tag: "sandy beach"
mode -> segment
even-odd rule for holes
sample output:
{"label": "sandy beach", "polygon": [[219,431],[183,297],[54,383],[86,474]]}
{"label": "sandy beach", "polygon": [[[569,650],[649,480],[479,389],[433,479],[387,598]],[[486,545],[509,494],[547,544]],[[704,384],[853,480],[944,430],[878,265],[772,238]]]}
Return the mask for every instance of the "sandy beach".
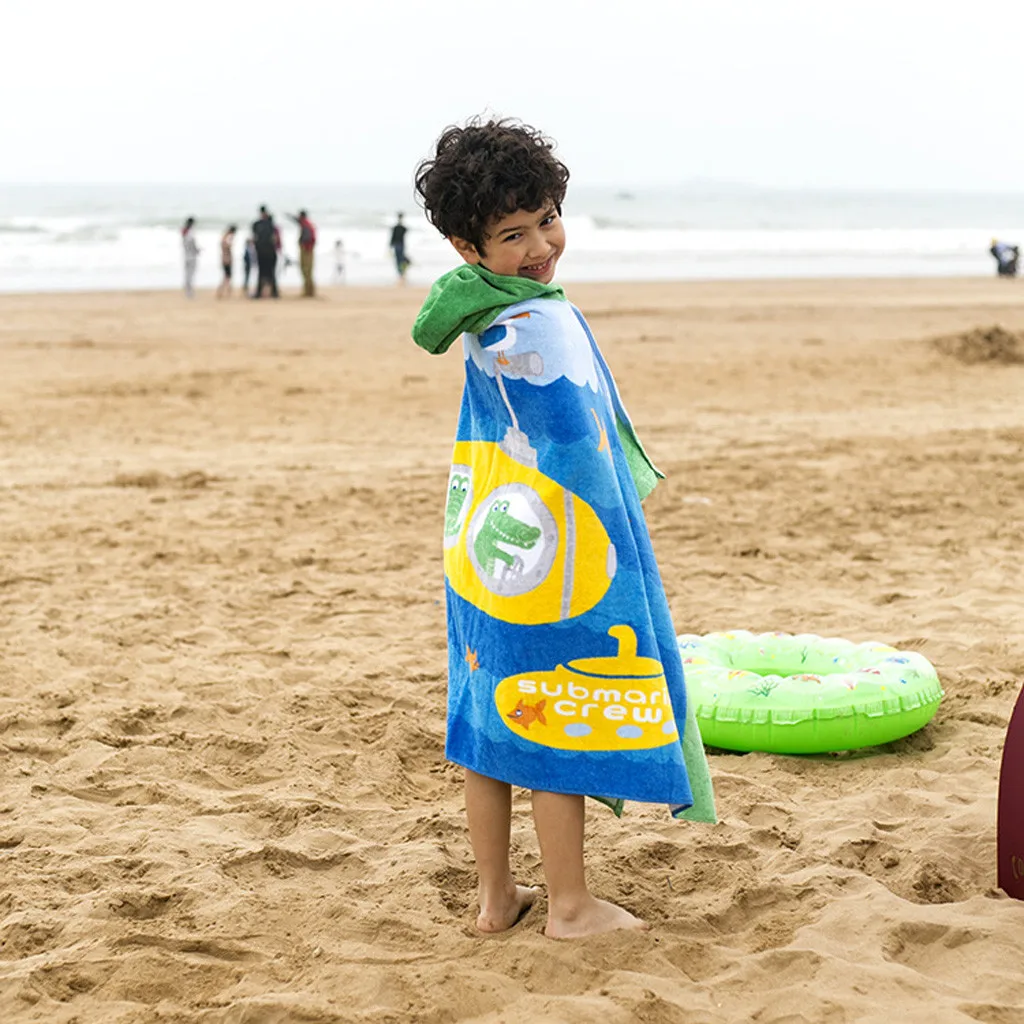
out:
{"label": "sandy beach", "polygon": [[[475,884],[457,769],[444,762],[445,647],[441,539],[443,500],[462,379],[459,350],[431,359],[408,339],[422,289],[331,290],[312,302],[187,301],[177,293],[0,296],[0,1019],[6,1024],[286,1024],[293,1022],[608,1024],[1018,1024],[1024,1004],[1024,908],[995,887],[995,795],[1005,726],[1024,679],[1024,361],[1024,342],[986,343],[993,325],[1024,335],[1024,286],[984,279],[579,285],[568,292],[589,318],[647,448],[667,477],[645,506],[678,633],[743,628],[881,640],[921,652],[937,666],[947,698],[926,730],[885,747],[834,757],[710,753],[721,824],[674,823],[662,807],[629,805],[622,820],[594,804],[587,820],[592,886],[652,922],[652,930],[561,944],[543,937],[544,899],[511,932],[484,940],[473,931]],[[517,796],[512,840],[524,882],[543,882],[526,796]]]}

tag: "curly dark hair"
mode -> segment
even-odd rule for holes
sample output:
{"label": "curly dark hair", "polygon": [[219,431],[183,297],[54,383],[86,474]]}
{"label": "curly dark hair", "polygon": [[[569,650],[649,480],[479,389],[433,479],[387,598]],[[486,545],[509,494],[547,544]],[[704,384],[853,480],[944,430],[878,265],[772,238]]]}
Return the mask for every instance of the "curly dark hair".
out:
{"label": "curly dark hair", "polygon": [[433,158],[422,161],[416,169],[415,186],[429,220],[443,235],[468,240],[482,255],[486,227],[495,220],[519,210],[536,211],[546,203],[554,204],[560,215],[569,175],[569,169],[554,156],[554,143],[536,129],[512,119],[494,119],[483,122],[476,117],[464,126],[448,126],[438,140]]}

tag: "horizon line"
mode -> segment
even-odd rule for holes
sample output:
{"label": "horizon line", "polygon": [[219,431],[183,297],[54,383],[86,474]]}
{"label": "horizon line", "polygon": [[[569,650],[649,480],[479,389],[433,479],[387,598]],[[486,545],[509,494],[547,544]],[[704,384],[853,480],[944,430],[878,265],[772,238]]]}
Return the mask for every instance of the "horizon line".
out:
{"label": "horizon line", "polygon": [[[807,184],[774,185],[715,178],[692,178],[673,182],[605,182],[575,183],[574,190],[606,189],[626,193],[633,191],[675,189],[694,192],[720,190],[740,192],[803,193],[839,192],[854,193],[876,193],[951,194],[981,196],[1024,195],[1024,188],[968,186],[922,185],[859,185],[849,184],[831,185]],[[270,189],[333,188],[373,189],[412,188],[412,182],[382,181],[340,182],[334,181],[262,181],[192,180],[188,181],[146,180],[85,180],[7,181],[0,179],[0,188],[165,187],[183,188],[198,187],[264,188]]]}

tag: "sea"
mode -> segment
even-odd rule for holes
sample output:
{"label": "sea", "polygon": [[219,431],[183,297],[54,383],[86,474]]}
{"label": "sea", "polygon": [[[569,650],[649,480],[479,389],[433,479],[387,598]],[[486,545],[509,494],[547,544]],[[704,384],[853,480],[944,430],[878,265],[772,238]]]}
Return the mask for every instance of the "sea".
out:
{"label": "sea", "polygon": [[[914,191],[782,190],[719,182],[693,182],[678,186],[572,187],[563,210],[568,242],[559,270],[559,281],[697,280],[758,278],[990,276],[995,270],[988,250],[993,238],[1024,244],[1024,193]],[[228,223],[239,225],[234,261],[240,265],[242,242],[261,204],[266,204],[282,229],[285,257],[297,260],[297,229],[288,216],[305,207],[319,230],[316,276],[320,284],[389,285],[396,279],[387,243],[397,211],[405,214],[411,283],[427,284],[458,261],[415,204],[410,186],[401,185],[53,184],[0,185],[0,292],[169,289],[182,286],[181,224],[188,215],[196,218],[200,257],[197,286],[214,287],[221,280],[219,238]],[[284,287],[299,284],[298,268],[289,262],[280,273]]]}

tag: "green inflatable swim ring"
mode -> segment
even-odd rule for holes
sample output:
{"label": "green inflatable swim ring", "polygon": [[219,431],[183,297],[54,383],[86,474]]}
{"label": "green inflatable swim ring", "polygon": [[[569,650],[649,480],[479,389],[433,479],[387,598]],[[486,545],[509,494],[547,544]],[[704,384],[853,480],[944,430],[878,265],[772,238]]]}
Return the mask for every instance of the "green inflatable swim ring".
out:
{"label": "green inflatable swim ring", "polygon": [[889,742],[915,732],[932,720],[943,695],[935,668],[922,655],[876,642],[859,643],[809,634],[761,633],[738,631],[678,636],[689,698],[694,704],[702,738],[707,744],[729,750],[800,754],[850,750]]}

